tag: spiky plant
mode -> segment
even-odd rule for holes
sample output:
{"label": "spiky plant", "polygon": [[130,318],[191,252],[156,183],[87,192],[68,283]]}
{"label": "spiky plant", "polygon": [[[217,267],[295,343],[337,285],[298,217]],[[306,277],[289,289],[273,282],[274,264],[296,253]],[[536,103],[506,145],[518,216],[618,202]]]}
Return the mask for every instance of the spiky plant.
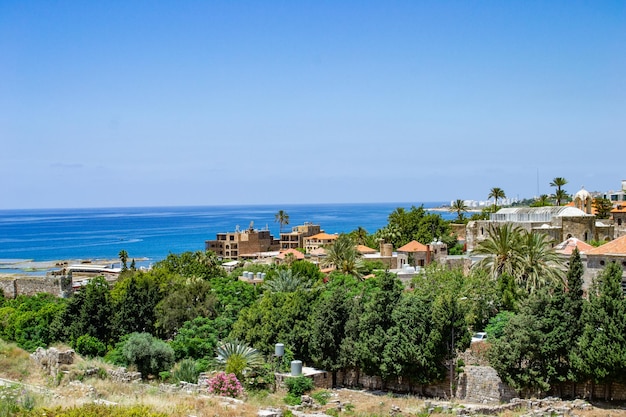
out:
{"label": "spiky plant", "polygon": [[244,342],[237,340],[222,342],[217,349],[217,356],[216,360],[219,365],[224,368],[226,373],[234,373],[240,381],[242,380],[248,372],[255,368],[261,367],[264,363],[263,357],[259,351],[249,346]]}

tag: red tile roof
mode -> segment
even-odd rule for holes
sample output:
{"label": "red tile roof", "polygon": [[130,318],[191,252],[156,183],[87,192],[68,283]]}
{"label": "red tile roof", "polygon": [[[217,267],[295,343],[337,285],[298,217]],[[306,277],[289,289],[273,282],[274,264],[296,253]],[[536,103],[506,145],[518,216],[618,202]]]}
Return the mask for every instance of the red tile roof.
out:
{"label": "red tile roof", "polygon": [[586,252],[587,255],[626,255],[626,235],[625,235],[604,244],[598,247],[592,249]]}
{"label": "red tile roof", "polygon": [[578,248],[580,253],[585,253],[594,248],[592,245],[587,244],[587,243],[576,238],[570,238],[560,243],[555,246],[554,249],[557,253],[568,255],[572,255],[574,248]]}
{"label": "red tile roof", "polygon": [[414,240],[396,250],[399,252],[427,252],[429,248],[425,245]]}
{"label": "red tile roof", "polygon": [[284,259],[288,254],[292,254],[296,259],[300,260],[305,258],[305,255],[301,252],[295,249],[291,248],[290,249],[284,250],[279,253],[276,257],[280,259]]}
{"label": "red tile roof", "polygon": [[364,245],[358,245],[357,247],[357,251],[362,254],[366,254],[375,253],[378,251]]}
{"label": "red tile roof", "polygon": [[338,238],[338,235],[334,234],[330,234],[322,232],[312,236],[305,238],[305,240],[334,240]]}

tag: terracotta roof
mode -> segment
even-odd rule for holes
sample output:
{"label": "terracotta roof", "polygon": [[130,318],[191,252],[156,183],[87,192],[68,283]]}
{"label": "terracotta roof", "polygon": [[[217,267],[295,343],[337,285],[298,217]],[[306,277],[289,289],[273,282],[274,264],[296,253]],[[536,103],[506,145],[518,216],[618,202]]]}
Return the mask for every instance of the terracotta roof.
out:
{"label": "terracotta roof", "polygon": [[330,234],[322,232],[312,236],[305,238],[305,240],[311,240],[315,239],[320,240],[334,240],[338,238],[338,235]]}
{"label": "terracotta roof", "polygon": [[626,205],[619,205],[617,206],[611,210],[611,213],[626,213]]}
{"label": "terracotta roof", "polygon": [[369,253],[375,253],[378,251],[364,245],[358,245],[357,247],[357,251],[362,254]]}
{"label": "terracotta roof", "polygon": [[615,239],[600,246],[592,249],[586,252],[587,255],[626,255],[626,235],[619,238]]}
{"label": "terracotta roof", "polygon": [[580,253],[585,253],[594,248],[592,245],[587,244],[587,243],[576,238],[572,237],[558,244],[554,248],[555,252],[562,254],[569,255],[573,254],[574,248],[578,248]]}
{"label": "terracotta roof", "polygon": [[301,252],[295,249],[291,248],[286,250],[280,251],[276,258],[283,259],[289,254],[292,254],[296,259],[300,260],[305,258],[305,255]]}
{"label": "terracotta roof", "polygon": [[425,245],[413,240],[407,244],[397,249],[397,252],[427,252],[429,248]]}

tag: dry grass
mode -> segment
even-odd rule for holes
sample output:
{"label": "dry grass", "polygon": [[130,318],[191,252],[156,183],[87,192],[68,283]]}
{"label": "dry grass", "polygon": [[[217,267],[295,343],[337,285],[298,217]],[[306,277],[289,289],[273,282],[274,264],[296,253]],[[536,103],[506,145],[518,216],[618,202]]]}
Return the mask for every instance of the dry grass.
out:
{"label": "dry grass", "polygon": [[[11,344],[0,341],[0,377],[45,387],[45,390],[35,394],[37,407],[50,408],[61,407],[65,409],[90,404],[97,400],[113,403],[128,407],[140,405],[149,407],[153,410],[174,417],[187,417],[191,415],[199,417],[256,417],[259,409],[268,408],[288,409],[284,402],[285,392],[270,393],[266,392],[252,393],[243,401],[232,401],[199,393],[169,392],[162,390],[158,383],[114,383],[107,379],[101,379],[96,376],[84,377],[84,371],[93,368],[108,369],[113,367],[100,360],[85,359],[78,357],[73,365],[66,367],[62,379],[58,380],[44,374],[33,366],[28,353]],[[329,403],[312,412],[320,413],[326,411],[334,414],[338,404],[342,404],[345,408],[337,415],[349,417],[389,416],[393,406],[401,411],[403,416],[420,416],[426,409],[424,399],[411,396],[396,396],[389,394],[378,394],[357,390],[340,389],[331,391]],[[615,404],[601,405],[588,410],[575,410],[578,417],[626,417],[626,410]],[[518,412],[510,411],[501,413],[499,417],[518,417],[528,410]],[[434,412],[431,416],[443,416],[444,412]]]}

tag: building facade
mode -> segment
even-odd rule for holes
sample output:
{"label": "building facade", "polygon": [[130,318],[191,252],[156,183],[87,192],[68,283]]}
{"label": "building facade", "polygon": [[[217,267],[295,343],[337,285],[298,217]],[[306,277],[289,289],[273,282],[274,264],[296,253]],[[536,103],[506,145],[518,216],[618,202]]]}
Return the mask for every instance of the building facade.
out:
{"label": "building facade", "polygon": [[223,233],[217,233],[215,240],[209,240],[205,242],[205,249],[213,251],[219,258],[237,260],[243,257],[250,257],[258,253],[274,251],[278,251],[280,246],[280,242],[272,236],[269,230],[258,230],[253,228],[252,223],[250,228],[243,231],[239,231]]}

